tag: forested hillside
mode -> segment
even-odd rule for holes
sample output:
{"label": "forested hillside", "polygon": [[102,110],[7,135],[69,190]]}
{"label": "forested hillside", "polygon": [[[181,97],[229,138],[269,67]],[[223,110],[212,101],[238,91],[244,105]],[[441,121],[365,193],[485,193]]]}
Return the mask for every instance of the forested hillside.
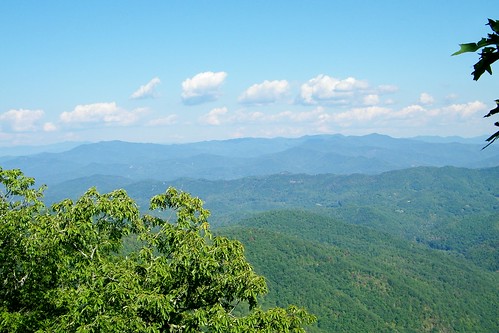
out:
{"label": "forested hillside", "polygon": [[270,306],[283,306],[294,303],[302,304],[319,317],[318,323],[310,332],[378,332],[385,331],[408,332],[493,332],[499,329],[497,301],[499,297],[499,276],[495,273],[484,271],[464,259],[433,250],[362,226],[346,224],[334,219],[302,211],[273,211],[255,215],[242,221],[239,226],[222,228],[218,232],[241,240],[245,244],[247,259],[255,266],[256,270],[267,278],[270,292],[263,305]]}
{"label": "forested hillside", "polygon": [[[499,270],[499,168],[477,169],[420,167],[393,171],[376,175],[323,175],[287,174],[259,177],[250,177],[228,181],[219,181],[183,179],[168,182],[160,181],[126,182],[121,184],[143,208],[147,207],[146,198],[164,190],[170,184],[202,198],[212,213],[211,221],[213,225],[233,224],[252,213],[278,209],[300,208],[336,218],[347,223],[362,225],[426,245],[431,248],[458,253],[487,269],[494,271]],[[55,201],[70,195],[77,196],[94,183],[104,191],[116,188],[123,178],[96,176],[60,184],[47,190],[47,199]]]}

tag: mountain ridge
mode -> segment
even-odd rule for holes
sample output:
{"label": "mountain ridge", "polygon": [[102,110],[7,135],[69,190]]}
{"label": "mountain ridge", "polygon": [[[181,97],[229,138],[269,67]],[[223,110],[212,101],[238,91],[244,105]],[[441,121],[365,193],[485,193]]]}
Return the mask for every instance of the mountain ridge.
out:
{"label": "mountain ridge", "polygon": [[368,174],[378,174],[382,172],[419,166],[451,166],[473,168],[493,167],[499,164],[499,147],[492,146],[482,151],[480,144],[468,144],[453,142],[435,143],[403,138],[393,138],[385,135],[373,134],[362,136],[345,136],[336,134],[307,136],[296,138],[248,138],[167,145],[147,143],[135,143],[119,141],[107,141],[96,143],[83,144],[63,152],[47,152],[24,156],[0,156],[0,165],[5,168],[18,168],[43,183],[50,185],[76,178],[95,174],[126,177],[135,180],[155,179],[160,180],[170,180],[182,177],[213,179],[235,179],[250,176],[277,174],[282,172],[316,174],[328,173],[341,174],[363,173]]}

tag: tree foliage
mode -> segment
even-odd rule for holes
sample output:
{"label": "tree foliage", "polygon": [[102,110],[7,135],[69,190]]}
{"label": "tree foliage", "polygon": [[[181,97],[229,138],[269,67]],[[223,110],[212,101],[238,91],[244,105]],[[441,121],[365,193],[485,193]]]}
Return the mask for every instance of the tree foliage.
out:
{"label": "tree foliage", "polygon": [[[141,216],[135,202],[121,189],[102,195],[93,187],[76,201],[66,199],[49,208],[42,202],[43,188],[33,189],[35,182],[18,170],[0,169],[0,332],[279,332],[304,332],[304,326],[313,322],[315,318],[302,309],[296,307],[263,309],[258,306],[257,298],[268,291],[264,278],[256,274],[245,258],[243,246],[240,242],[211,234],[207,219],[209,215],[200,199],[172,188],[152,198],[150,207],[154,214]],[[137,250],[123,253],[123,241],[131,237],[138,243]],[[235,315],[234,308],[244,304],[248,305],[244,315]]]}
{"label": "tree foliage", "polygon": [[[480,51],[479,56],[479,61],[474,66],[474,70],[472,73],[474,81],[478,80],[486,71],[492,76],[492,64],[499,59],[499,20],[488,19],[487,25],[489,25],[492,31],[486,37],[475,43],[470,43],[460,44],[460,49],[452,55],[458,55],[463,53]],[[499,112],[499,99],[494,100],[497,105],[495,109],[490,110],[484,117],[489,117]],[[498,131],[485,140],[489,143],[484,148],[492,144],[495,140],[499,138],[499,131]],[[499,127],[499,122],[495,122],[494,125]]]}

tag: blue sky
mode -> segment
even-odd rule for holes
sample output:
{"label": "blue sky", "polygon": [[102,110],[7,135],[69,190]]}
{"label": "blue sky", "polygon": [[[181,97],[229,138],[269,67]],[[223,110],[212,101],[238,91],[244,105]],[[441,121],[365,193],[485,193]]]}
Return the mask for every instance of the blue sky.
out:
{"label": "blue sky", "polygon": [[486,74],[476,83],[470,74],[478,56],[472,54],[450,57],[460,43],[477,41],[488,33],[487,18],[499,19],[499,1],[386,1],[295,1],[228,1],[43,1],[3,0],[0,6],[0,146],[47,144],[64,141],[89,141],[116,140],[169,143],[245,137],[286,137],[330,133],[361,135],[375,132],[400,137],[431,135],[472,137],[492,133],[494,120],[482,118],[498,98],[499,76]]}

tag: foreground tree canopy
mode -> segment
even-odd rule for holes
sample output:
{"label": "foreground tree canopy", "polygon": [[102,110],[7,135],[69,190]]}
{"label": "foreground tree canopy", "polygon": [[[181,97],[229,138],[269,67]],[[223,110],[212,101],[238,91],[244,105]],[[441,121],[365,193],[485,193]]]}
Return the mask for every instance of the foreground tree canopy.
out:
{"label": "foreground tree canopy", "polygon": [[[489,25],[493,33],[489,33],[486,38],[483,38],[479,41],[470,43],[460,44],[460,50],[459,50],[451,55],[458,55],[463,53],[480,51],[479,56],[479,61],[475,63],[473,73],[472,71],[473,78],[476,82],[486,71],[492,76],[492,64],[499,59],[499,20],[488,19],[487,25]],[[499,131],[498,131],[485,140],[489,143],[483,148],[485,148],[499,138]],[[499,112],[499,99],[495,100],[497,107],[491,110],[483,117],[489,117]],[[494,125],[499,127],[499,122],[495,122]]]}
{"label": "foreground tree canopy", "polygon": [[[35,181],[18,170],[4,170],[0,168],[0,332],[34,332],[38,331],[63,332],[304,332],[304,326],[313,322],[315,318],[304,310],[294,306],[262,310],[256,300],[268,290],[264,278],[256,274],[245,258],[242,243],[211,234],[207,220],[209,212],[203,208],[201,200],[173,188],[152,198],[150,208],[155,214],[141,216],[135,202],[121,189],[102,195],[93,187],[76,201],[67,199],[48,208],[42,202],[43,188],[33,188]],[[125,241],[132,241],[137,245],[133,251],[123,251]]]}

